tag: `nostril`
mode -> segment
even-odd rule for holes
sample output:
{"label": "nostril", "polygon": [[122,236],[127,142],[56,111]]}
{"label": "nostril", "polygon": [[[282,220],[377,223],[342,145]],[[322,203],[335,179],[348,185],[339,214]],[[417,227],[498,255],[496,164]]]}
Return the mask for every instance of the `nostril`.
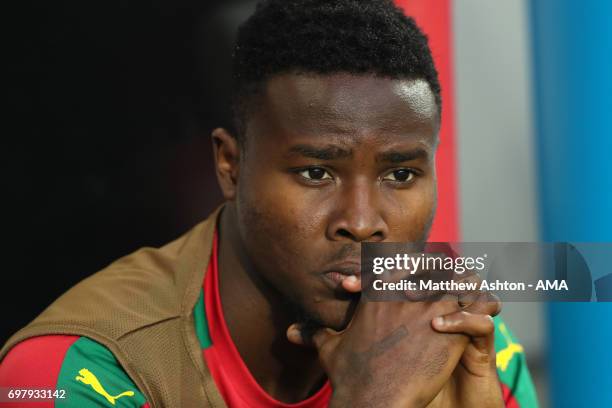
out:
{"label": "nostril", "polygon": [[336,237],[347,238],[356,242],[363,241],[372,240],[381,241],[385,239],[385,234],[381,231],[376,231],[371,234],[358,234],[352,233],[347,229],[341,228],[336,231]]}
{"label": "nostril", "polygon": [[376,232],[371,236],[376,238],[382,240],[384,239],[384,235],[382,231],[378,231]]}
{"label": "nostril", "polygon": [[348,230],[344,229],[339,229],[337,232],[337,234],[343,237],[349,238],[353,239],[354,237],[353,236]]}

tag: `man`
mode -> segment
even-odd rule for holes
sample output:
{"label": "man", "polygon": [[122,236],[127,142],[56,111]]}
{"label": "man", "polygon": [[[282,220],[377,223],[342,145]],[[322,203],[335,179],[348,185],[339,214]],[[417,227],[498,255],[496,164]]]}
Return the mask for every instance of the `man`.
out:
{"label": "man", "polygon": [[186,235],[160,249],[145,248],[118,261],[68,291],[31,324],[11,338],[1,351],[0,387],[49,389],[66,392],[49,401],[56,406],[312,407],[537,406],[522,350],[501,322],[490,318],[499,311],[497,302],[476,302],[462,307],[458,302],[363,302],[360,298],[360,243],[426,240],[436,205],[435,155],[441,112],[440,86],[425,36],[391,1],[263,0],[252,17],[240,29],[235,50],[235,134],[217,128],[212,135],[216,171],[226,204]]}

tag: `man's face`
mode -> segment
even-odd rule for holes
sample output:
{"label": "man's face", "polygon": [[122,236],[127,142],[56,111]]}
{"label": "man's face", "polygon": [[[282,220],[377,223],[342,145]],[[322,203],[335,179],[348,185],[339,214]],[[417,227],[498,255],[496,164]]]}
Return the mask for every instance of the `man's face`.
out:
{"label": "man's face", "polygon": [[350,317],[350,296],[342,290],[340,282],[346,275],[359,273],[361,241],[424,241],[429,230],[436,203],[435,150],[437,142],[438,118],[434,96],[425,80],[396,80],[364,75],[308,75],[286,74],[270,78],[258,106],[249,117],[245,151],[240,162],[236,203],[240,233],[250,260],[263,278],[306,314],[322,325],[337,329],[343,328]]}

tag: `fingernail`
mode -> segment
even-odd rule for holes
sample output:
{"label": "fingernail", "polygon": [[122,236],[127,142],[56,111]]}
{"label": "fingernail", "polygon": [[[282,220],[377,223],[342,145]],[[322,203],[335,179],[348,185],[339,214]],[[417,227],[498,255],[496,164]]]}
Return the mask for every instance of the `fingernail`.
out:
{"label": "fingernail", "polygon": [[291,326],[288,330],[287,335],[295,340],[301,340],[301,333],[299,329],[295,326]]}
{"label": "fingernail", "polygon": [[347,277],[346,280],[352,283],[356,283],[358,279],[357,278],[355,275],[351,275]]}
{"label": "fingernail", "polygon": [[438,317],[434,318],[434,324],[439,327],[441,327],[445,325],[445,321],[443,317]]}

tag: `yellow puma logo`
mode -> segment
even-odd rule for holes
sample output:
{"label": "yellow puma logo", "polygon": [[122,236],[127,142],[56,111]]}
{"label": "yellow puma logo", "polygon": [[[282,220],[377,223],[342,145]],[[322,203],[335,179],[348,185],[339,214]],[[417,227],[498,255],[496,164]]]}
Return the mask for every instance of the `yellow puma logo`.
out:
{"label": "yellow puma logo", "polygon": [[500,367],[502,371],[506,371],[510,362],[515,354],[522,353],[524,350],[520,344],[513,342],[510,336],[504,323],[500,323],[499,328],[506,341],[507,345],[508,346],[496,353],[496,364],[499,369]]}
{"label": "yellow puma logo", "polygon": [[126,391],[119,394],[115,396],[110,395],[103,387],[99,381],[93,373],[87,369],[84,368],[79,371],[80,376],[76,376],[75,379],[83,383],[92,387],[94,391],[103,396],[113,405],[115,405],[116,400],[122,397],[127,396],[134,396],[134,391]]}

